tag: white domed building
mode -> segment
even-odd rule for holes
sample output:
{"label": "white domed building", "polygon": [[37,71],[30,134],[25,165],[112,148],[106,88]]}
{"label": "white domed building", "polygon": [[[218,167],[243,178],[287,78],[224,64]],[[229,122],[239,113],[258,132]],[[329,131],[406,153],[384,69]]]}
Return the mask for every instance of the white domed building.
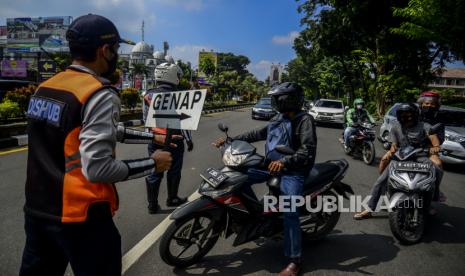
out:
{"label": "white domed building", "polygon": [[147,59],[152,59],[153,51],[154,50],[153,45],[150,45],[143,41],[141,41],[136,44],[131,51],[130,63],[130,67],[133,64],[145,64]]}

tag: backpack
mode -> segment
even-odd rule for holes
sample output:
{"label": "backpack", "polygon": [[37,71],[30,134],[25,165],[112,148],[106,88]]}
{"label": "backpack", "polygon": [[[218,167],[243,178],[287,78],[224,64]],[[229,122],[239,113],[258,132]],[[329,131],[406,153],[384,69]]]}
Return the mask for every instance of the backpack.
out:
{"label": "backpack", "polygon": [[[287,155],[280,153],[275,148],[279,146],[284,146],[292,148],[292,127],[291,120],[283,117],[282,115],[279,115],[278,119],[268,125],[267,130],[267,137],[266,141],[265,146],[266,159],[273,161],[279,160]],[[292,119],[294,119],[302,116],[306,113],[302,112],[298,114]]]}

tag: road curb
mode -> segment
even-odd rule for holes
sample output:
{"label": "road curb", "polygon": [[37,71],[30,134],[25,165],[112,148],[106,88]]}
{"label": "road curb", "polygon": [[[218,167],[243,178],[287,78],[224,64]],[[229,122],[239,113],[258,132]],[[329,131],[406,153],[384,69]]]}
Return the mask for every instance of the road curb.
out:
{"label": "road curb", "polygon": [[[22,135],[17,135],[5,138],[0,138],[0,149],[24,146],[28,145],[28,137],[26,133]],[[245,104],[242,105],[227,107],[216,109],[206,110],[202,111],[202,115],[221,112],[234,110],[249,107],[253,104]],[[130,120],[119,123],[127,127],[135,127],[144,125],[144,121],[140,119],[136,119],[134,120]]]}
{"label": "road curb", "polygon": [[18,135],[6,138],[4,138],[0,139],[0,149],[3,148],[9,148],[13,147],[26,146],[28,143],[28,139],[27,134],[23,134],[25,135]]}

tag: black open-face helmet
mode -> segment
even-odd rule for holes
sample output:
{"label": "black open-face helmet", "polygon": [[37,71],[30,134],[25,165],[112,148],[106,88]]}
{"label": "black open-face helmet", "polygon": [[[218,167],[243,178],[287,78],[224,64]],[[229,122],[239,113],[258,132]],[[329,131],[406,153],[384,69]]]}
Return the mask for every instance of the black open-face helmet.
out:
{"label": "black open-face helmet", "polygon": [[419,108],[413,103],[401,103],[397,108],[396,112],[396,116],[398,121],[401,125],[402,126],[410,127],[414,126],[418,123],[419,117]]}
{"label": "black open-face helmet", "polygon": [[301,110],[304,102],[304,95],[303,90],[301,86],[295,83],[289,82],[285,82],[280,84],[273,87],[268,93],[269,96],[271,96],[271,103],[274,109],[281,113],[288,112],[295,112]]}

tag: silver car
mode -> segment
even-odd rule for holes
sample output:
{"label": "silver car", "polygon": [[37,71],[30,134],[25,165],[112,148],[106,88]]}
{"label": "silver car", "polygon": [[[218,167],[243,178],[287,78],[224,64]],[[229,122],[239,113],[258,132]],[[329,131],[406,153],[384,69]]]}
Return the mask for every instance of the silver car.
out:
{"label": "silver car", "polygon": [[[442,151],[439,156],[444,163],[453,164],[458,164],[465,165],[465,109],[447,106],[441,106],[439,113],[438,112],[439,119],[445,126],[445,140],[441,147]],[[383,124],[381,126],[378,139],[384,144],[385,149],[390,148],[389,134],[391,127],[392,129],[393,122],[397,122],[396,114],[396,110],[399,104],[396,102],[384,116]]]}

